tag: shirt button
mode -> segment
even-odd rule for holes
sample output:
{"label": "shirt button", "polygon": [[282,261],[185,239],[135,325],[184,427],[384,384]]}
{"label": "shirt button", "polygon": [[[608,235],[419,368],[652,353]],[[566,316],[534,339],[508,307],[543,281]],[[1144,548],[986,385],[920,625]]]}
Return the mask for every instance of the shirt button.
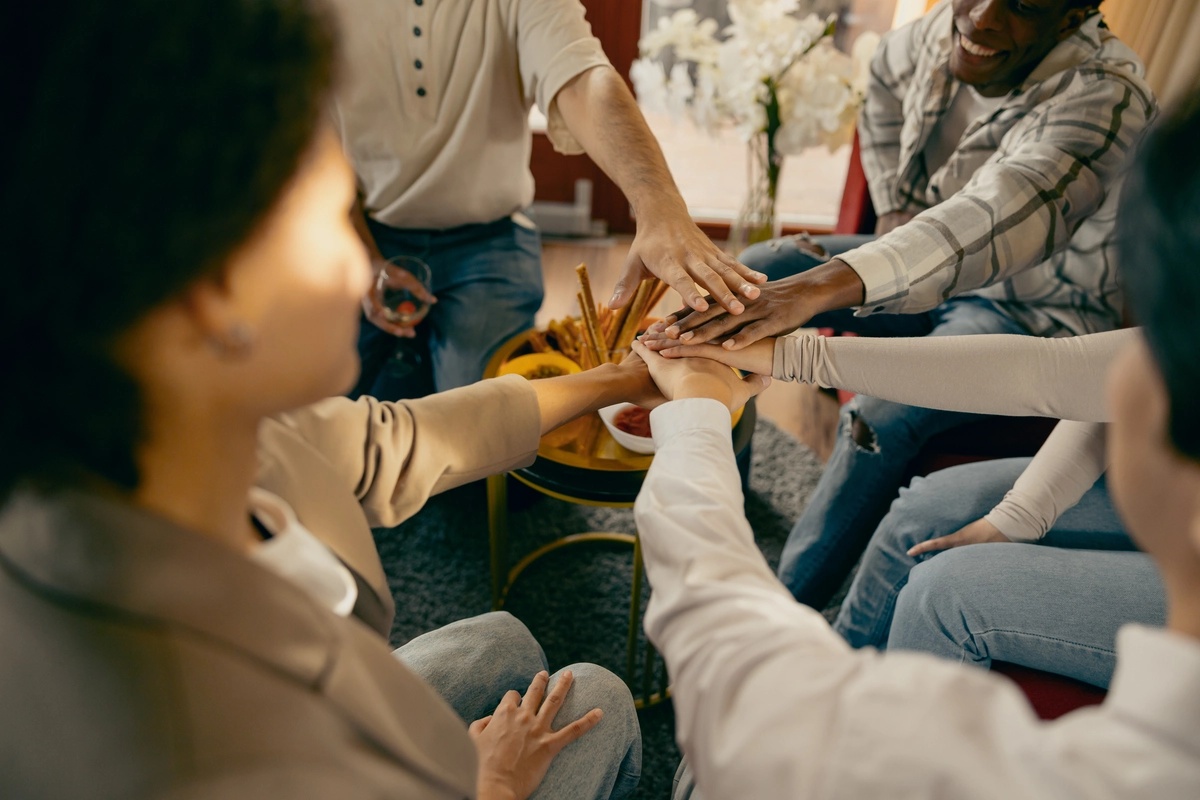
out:
{"label": "shirt button", "polygon": [[414,63],[415,68],[419,70],[423,68],[423,63],[420,59],[416,59]]}
{"label": "shirt button", "polygon": [[414,26],[413,31],[414,36],[419,37],[422,35],[422,31],[420,27],[416,26]]}
{"label": "shirt button", "polygon": [[427,93],[425,88],[421,87],[416,90],[417,95],[420,97],[424,97]]}

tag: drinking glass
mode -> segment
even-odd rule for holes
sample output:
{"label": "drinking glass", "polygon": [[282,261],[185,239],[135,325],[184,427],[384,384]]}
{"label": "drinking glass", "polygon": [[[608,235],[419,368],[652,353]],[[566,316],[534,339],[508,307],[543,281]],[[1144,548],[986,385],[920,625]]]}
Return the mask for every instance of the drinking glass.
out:
{"label": "drinking glass", "polygon": [[424,298],[424,294],[429,292],[432,278],[430,267],[419,258],[404,255],[391,258],[381,268],[372,289],[373,294],[381,307],[384,315],[389,321],[410,328],[420,322],[429,311],[430,305]]}

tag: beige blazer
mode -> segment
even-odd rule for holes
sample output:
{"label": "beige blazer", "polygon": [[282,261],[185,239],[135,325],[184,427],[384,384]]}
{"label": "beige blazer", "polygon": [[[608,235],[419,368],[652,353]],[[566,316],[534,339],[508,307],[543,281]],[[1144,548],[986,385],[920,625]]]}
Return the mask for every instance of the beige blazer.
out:
{"label": "beige blazer", "polygon": [[75,491],[51,498],[31,492],[16,493],[0,514],[0,798],[122,797],[452,798],[475,797],[476,762],[465,724],[434,692],[392,656],[387,639],[394,608],[369,527],[394,525],[417,511],[431,494],[533,461],[538,441],[539,415],[535,394],[522,378],[509,377],[402,404],[332,399],[262,424],[260,485],[291,503],[300,521],[329,545],[354,573],[360,590],[353,617],[339,618],[290,582],[216,542],[121,502]]}

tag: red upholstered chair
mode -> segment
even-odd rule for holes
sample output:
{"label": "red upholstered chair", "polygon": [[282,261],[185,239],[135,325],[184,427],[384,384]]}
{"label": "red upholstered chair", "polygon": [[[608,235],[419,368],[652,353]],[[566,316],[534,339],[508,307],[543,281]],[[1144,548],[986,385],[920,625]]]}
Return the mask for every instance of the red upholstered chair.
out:
{"label": "red upholstered chair", "polygon": [[[990,417],[947,431],[932,438],[920,452],[912,465],[910,478],[948,467],[986,459],[1034,455],[1056,423],[1055,420],[1030,417]],[[1100,703],[1106,694],[1103,690],[1073,679],[1003,662],[994,662],[992,670],[1013,679],[1024,692],[1041,719],[1054,719],[1074,709]],[[859,139],[856,134],[835,233],[872,233],[876,219],[860,157]],[[839,391],[839,401],[845,403],[852,395]]]}
{"label": "red upholstered chair", "polygon": [[1014,681],[1027,697],[1039,718],[1046,720],[1052,720],[1079,708],[1100,704],[1106,695],[1105,690],[1074,679],[1004,662],[993,662],[992,671],[1004,675]]}
{"label": "red upholstered chair", "polygon": [[838,218],[834,233],[842,234],[869,233],[875,231],[876,215],[869,193],[866,177],[861,162],[859,137],[855,132],[846,181],[840,206]]}

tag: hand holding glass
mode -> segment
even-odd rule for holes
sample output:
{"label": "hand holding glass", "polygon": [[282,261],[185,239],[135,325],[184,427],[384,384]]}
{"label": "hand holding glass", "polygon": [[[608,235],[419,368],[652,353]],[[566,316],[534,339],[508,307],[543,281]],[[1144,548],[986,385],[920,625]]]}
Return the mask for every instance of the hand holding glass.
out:
{"label": "hand holding glass", "polygon": [[411,329],[427,315],[432,302],[436,301],[429,289],[432,278],[429,266],[423,260],[410,256],[397,256],[389,260],[381,266],[371,290],[368,314],[376,325],[397,335],[412,335]]}

